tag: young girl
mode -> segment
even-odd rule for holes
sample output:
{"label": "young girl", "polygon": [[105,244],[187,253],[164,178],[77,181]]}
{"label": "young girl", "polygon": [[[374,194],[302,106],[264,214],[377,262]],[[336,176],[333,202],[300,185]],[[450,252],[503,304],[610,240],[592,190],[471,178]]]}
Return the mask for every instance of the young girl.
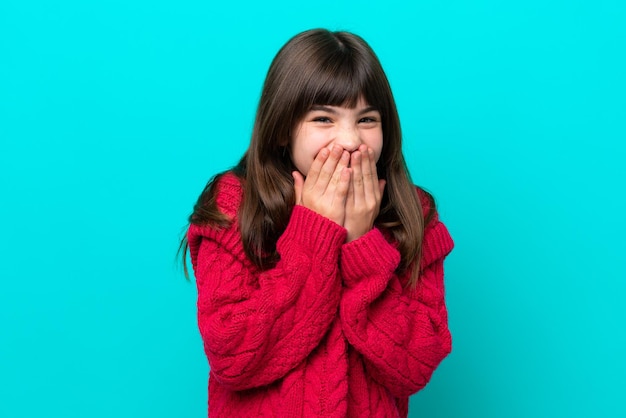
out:
{"label": "young girl", "polygon": [[409,396],[425,386],[437,366],[452,348],[444,300],[443,261],[454,245],[446,227],[438,219],[432,197],[410,181],[402,151],[399,119],[389,83],[375,54],[364,40],[352,33],[310,30],[294,36],[275,56],[265,80],[249,148],[237,166],[211,180],[195,204],[183,252],[189,248],[198,289],[198,321],[210,367],[209,386],[209,416],[222,417],[256,416],[287,417],[407,417]]}

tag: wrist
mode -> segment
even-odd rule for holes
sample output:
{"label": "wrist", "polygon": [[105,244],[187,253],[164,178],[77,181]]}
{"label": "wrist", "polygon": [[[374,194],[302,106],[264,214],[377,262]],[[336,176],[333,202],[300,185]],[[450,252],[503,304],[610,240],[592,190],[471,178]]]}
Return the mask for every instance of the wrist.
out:
{"label": "wrist", "polygon": [[346,243],[349,243],[358,239],[364,235],[372,229],[370,227],[370,229],[357,232],[351,232],[349,229],[348,231],[346,239]]}
{"label": "wrist", "polygon": [[344,283],[349,287],[353,286],[362,280],[369,277],[382,276],[389,277],[397,268],[400,262],[400,253],[394,245],[387,241],[380,230],[376,228],[371,228],[361,239],[342,245],[340,262],[343,275]]}

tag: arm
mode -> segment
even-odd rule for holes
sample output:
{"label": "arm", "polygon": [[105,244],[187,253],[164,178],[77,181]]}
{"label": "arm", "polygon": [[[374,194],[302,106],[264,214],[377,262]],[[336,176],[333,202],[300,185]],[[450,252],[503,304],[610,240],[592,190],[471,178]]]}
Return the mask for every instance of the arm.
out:
{"label": "arm", "polygon": [[212,373],[223,386],[231,390],[243,390],[268,384],[282,377],[304,360],[319,343],[337,313],[341,284],[338,275],[338,256],[341,244],[345,241],[346,231],[339,225],[301,206],[295,206],[286,230],[276,243],[280,260],[274,268],[260,272],[245,256],[236,220],[228,228],[219,230],[191,225],[189,232],[190,251],[198,288],[198,324]]}
{"label": "arm", "polygon": [[407,275],[399,277],[394,272],[400,260],[398,251],[387,242],[380,231],[375,228],[357,240],[343,246],[340,266],[345,286],[340,305],[340,315],[344,332],[350,344],[362,354],[367,371],[373,379],[384,386],[396,397],[406,397],[418,391],[426,385],[435,369],[451,350],[451,337],[447,324],[447,313],[444,301],[443,272],[443,259],[452,250],[453,242],[444,225],[435,219],[426,229],[423,245],[423,254],[419,280],[416,288],[406,288]]}

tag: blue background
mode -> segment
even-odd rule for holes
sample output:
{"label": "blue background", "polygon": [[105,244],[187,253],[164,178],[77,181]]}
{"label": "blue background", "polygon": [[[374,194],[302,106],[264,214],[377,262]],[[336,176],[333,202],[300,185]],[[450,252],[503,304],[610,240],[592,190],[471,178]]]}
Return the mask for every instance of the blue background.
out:
{"label": "blue background", "polygon": [[70,1],[54,2],[3,0],[0,4],[0,278],[0,417],[206,417],[207,366],[195,320],[195,284],[186,282],[174,260],[178,240],[195,199],[210,176],[233,165],[246,148],[263,79],[274,53],[295,33],[314,27],[351,30],[363,36],[378,53],[394,90],[405,134],[405,151],[414,180],[434,193],[457,246],[446,263],[447,297],[454,348],[425,389],[410,400],[412,417],[625,417],[625,225],[624,172],[626,129],[626,8],[622,1],[442,1],[215,3],[204,1]]}

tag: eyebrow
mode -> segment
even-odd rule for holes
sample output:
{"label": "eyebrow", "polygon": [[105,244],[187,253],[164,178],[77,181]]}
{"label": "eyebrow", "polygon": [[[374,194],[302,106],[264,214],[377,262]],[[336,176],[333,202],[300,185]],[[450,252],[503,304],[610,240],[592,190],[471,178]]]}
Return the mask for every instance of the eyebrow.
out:
{"label": "eyebrow", "polygon": [[[336,115],[338,112],[332,107],[320,105],[314,105],[311,107],[311,111],[324,111]],[[359,111],[359,115],[360,115],[373,111],[378,111],[378,109],[374,106],[369,106]]]}

